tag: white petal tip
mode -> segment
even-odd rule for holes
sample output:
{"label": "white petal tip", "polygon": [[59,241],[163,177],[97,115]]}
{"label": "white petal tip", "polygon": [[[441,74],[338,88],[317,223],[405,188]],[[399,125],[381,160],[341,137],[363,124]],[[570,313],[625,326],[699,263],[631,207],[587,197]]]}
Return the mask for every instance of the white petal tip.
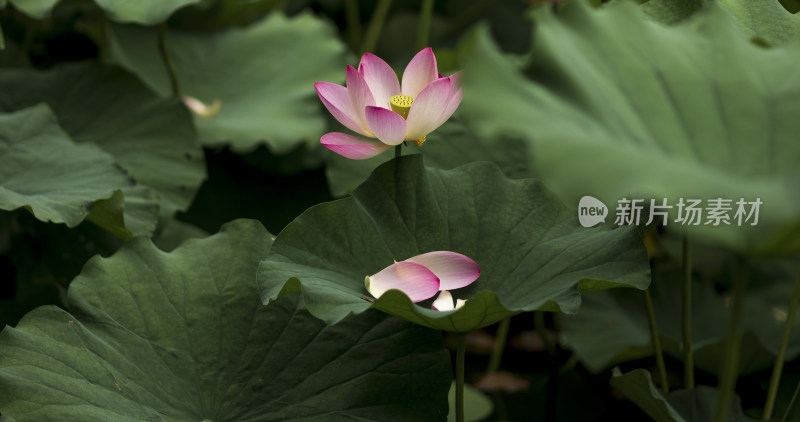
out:
{"label": "white petal tip", "polygon": [[218,114],[221,108],[221,99],[215,99],[210,106],[195,98],[187,96],[183,98],[184,104],[195,114],[203,118],[207,119],[213,117]]}
{"label": "white petal tip", "polygon": [[466,300],[462,299],[457,299],[454,304],[453,298],[450,292],[446,290],[443,290],[432,304],[432,309],[443,312],[457,310],[461,308],[466,304]]}

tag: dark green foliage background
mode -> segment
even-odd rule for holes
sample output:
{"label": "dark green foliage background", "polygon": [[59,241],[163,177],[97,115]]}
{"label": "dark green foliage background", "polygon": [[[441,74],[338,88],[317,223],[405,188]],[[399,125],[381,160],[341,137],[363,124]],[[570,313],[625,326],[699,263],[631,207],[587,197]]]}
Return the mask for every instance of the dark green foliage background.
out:
{"label": "dark green foliage background", "polygon": [[[371,50],[399,72],[419,49],[417,34],[423,0],[35,0],[0,0],[0,328],[0,420],[71,420],[43,402],[79,407],[72,420],[236,420],[240,418],[326,420],[444,420],[449,369],[439,333],[368,308],[373,307],[436,329],[479,328],[468,336],[467,382],[477,384],[485,374],[489,342],[497,332],[486,324],[514,314],[501,368],[529,383],[520,391],[495,390],[490,420],[653,420],[673,422],[710,420],[729,315],[731,261],[747,257],[748,287],[741,379],[731,413],[737,422],[760,417],[800,257],[800,118],[800,3],[796,0],[573,0],[558,4],[535,0],[435,0],[427,45],[433,46],[442,75],[463,70],[464,99],[458,112],[420,147],[406,146],[403,159],[391,162],[393,151],[357,163],[332,153],[318,143],[323,132],[346,131],[326,111],[312,89],[315,81],[344,83],[345,65],[357,65],[379,4],[390,4]],[[576,199],[588,193],[611,203],[625,195],[661,198],[760,196],[766,201],[758,227],[677,227],[590,231],[578,227],[574,214]],[[476,298],[462,313],[443,317],[391,291],[374,306],[360,299],[361,277],[429,247],[467,252],[488,272],[464,293]],[[699,388],[663,396],[658,385],[684,386],[680,326],[681,236],[693,238],[694,346]],[[333,374],[318,377],[303,364],[288,365],[296,378],[274,388],[292,390],[292,406],[258,392],[261,357],[286,362],[302,351]],[[549,279],[534,271],[552,262],[546,254],[529,257],[504,250],[550,230],[564,265]],[[667,380],[657,378],[642,290],[650,282],[648,255],[655,313],[667,359]],[[775,413],[781,416],[800,377],[800,327],[794,327]],[[470,191],[483,200],[475,220],[429,216],[416,205],[472,209]],[[221,99],[220,115],[209,120],[192,114],[173,93],[175,89],[208,103]],[[197,321],[216,313],[263,320],[267,330],[241,323],[199,330]],[[477,222],[492,234],[476,240],[452,239],[436,230]],[[174,88],[158,45],[160,32],[180,83]],[[352,229],[379,218],[384,206],[398,212],[371,231]],[[419,216],[427,223],[406,239],[398,230]],[[206,388],[207,377],[234,387],[238,394]],[[368,244],[396,229],[398,233],[382,251]],[[236,344],[209,364],[214,344]],[[137,295],[160,297],[136,307],[124,300]],[[364,245],[326,253],[339,239]],[[324,337],[271,334],[286,327]],[[149,400],[150,389],[169,389],[167,400]],[[122,391],[114,379],[126,387],[124,405],[112,405]],[[345,358],[321,352],[335,343]],[[514,206],[548,211],[523,216]],[[161,365],[177,355],[180,371]],[[283,342],[262,356],[263,350],[275,337]],[[621,284],[637,287],[586,293]],[[397,184],[396,197],[377,201]],[[532,310],[549,311],[534,324]],[[225,362],[240,362],[242,371],[231,371]],[[62,349],[75,350],[58,366]],[[590,270],[571,271],[578,261]],[[330,405],[331,415],[313,413]],[[79,400],[62,392],[82,391]],[[516,286],[519,267],[526,278]]]}

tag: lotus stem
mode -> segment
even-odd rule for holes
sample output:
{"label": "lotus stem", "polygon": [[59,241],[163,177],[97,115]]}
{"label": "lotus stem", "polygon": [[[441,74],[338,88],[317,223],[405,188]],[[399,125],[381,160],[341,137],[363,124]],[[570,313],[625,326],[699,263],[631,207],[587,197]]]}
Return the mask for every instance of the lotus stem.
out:
{"label": "lotus stem", "polygon": [[364,41],[362,45],[362,53],[370,52],[374,50],[381,33],[385,19],[393,0],[380,0],[376,6],[367,29]]}
{"label": "lotus stem", "polygon": [[[556,347],[551,341],[546,329],[545,320],[545,312],[541,311],[534,311],[534,325],[536,331],[543,343],[548,355],[548,378],[546,390],[545,420],[550,421],[554,421],[558,420],[557,413],[559,373],[560,369],[556,362]],[[554,316],[554,321],[558,321],[557,317],[561,314],[556,313]]]}
{"label": "lotus stem", "polygon": [[723,358],[718,389],[718,397],[715,420],[717,422],[728,422],[729,407],[732,400],[738,375],[741,337],[741,324],[743,304],[748,278],[747,267],[743,257],[737,256],[735,260],[732,276],[733,287],[731,304],[732,310],[725,354]]}
{"label": "lotus stem", "polygon": [[644,291],[645,295],[645,300],[651,336],[651,340],[653,347],[661,380],[661,386],[662,390],[665,395],[669,395],[669,387],[667,379],[666,370],[662,349],[660,341],[660,336],[658,332],[654,313],[654,309],[649,288]]}
{"label": "lotus stem", "polygon": [[351,48],[356,54],[358,53],[359,43],[362,37],[362,29],[360,19],[360,15],[357,0],[346,0],[345,4],[346,14],[347,29],[349,33]]}
{"label": "lotus stem", "polygon": [[499,323],[496,334],[495,340],[488,367],[487,372],[497,372],[499,369],[502,356],[507,339],[510,323],[510,318],[506,318]]}
{"label": "lotus stem", "polygon": [[417,50],[421,50],[428,46],[431,19],[434,7],[434,0],[423,0],[420,16],[417,39]]}
{"label": "lotus stem", "polygon": [[692,324],[691,320],[692,302],[692,271],[690,241],[688,236],[684,236],[683,241],[682,261],[684,273],[683,284],[682,309],[682,327],[684,355],[684,375],[685,387],[688,391],[695,387],[692,342]]}
{"label": "lotus stem", "polygon": [[556,352],[555,347],[551,341],[546,329],[545,320],[545,313],[542,311],[536,311],[534,314],[534,323],[535,329],[537,333],[542,341],[544,347],[548,354],[551,359],[555,356]]}
{"label": "lotus stem", "polygon": [[800,395],[800,382],[798,385],[788,406],[781,421],[782,422],[788,422],[794,419],[797,407],[797,402],[800,401],[799,397]]}
{"label": "lotus stem", "polygon": [[456,422],[465,422],[464,407],[464,378],[465,356],[465,341],[466,333],[464,332],[457,333],[458,339],[456,362],[456,390],[455,394],[456,400]]}
{"label": "lotus stem", "polygon": [[179,99],[180,95],[180,90],[178,77],[173,63],[168,54],[166,43],[166,22],[162,22],[158,27],[158,48],[163,61],[167,69],[171,84],[173,96]]}
{"label": "lotus stem", "polygon": [[782,336],[781,343],[771,377],[762,420],[769,420],[772,415],[785,359],[785,356],[789,341],[791,332],[796,314],[797,307],[800,302],[800,272],[799,270],[794,286]]}

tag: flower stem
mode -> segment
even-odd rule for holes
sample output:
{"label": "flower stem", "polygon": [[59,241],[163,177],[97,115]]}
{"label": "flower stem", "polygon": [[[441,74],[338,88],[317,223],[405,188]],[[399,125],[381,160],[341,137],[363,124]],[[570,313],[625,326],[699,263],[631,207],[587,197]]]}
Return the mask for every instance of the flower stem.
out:
{"label": "flower stem", "polygon": [[747,267],[743,257],[737,256],[735,260],[732,276],[733,285],[731,310],[731,316],[725,354],[723,358],[718,389],[718,395],[715,422],[724,422],[728,420],[728,415],[738,375],[741,337],[741,325],[743,302],[748,278]]}
{"label": "flower stem", "polygon": [[434,7],[434,0],[423,0],[420,16],[417,39],[417,50],[421,50],[428,46],[429,35],[431,19]]}
{"label": "flower stem", "polygon": [[498,0],[477,0],[469,3],[463,7],[457,15],[452,17],[448,17],[449,24],[447,26],[444,31],[444,36],[449,37],[462,32],[467,27],[474,23],[482,17],[486,15],[490,8],[500,1]]}
{"label": "flower stem", "polygon": [[497,372],[499,368],[510,325],[510,318],[506,318],[499,323],[496,334],[495,340],[488,367],[487,372]]}
{"label": "flower stem", "polygon": [[4,38],[3,36],[2,29],[0,26],[0,50],[4,50],[5,48]]}
{"label": "flower stem", "polygon": [[465,346],[465,341],[466,333],[464,332],[457,333],[458,338],[458,342],[456,360],[456,406],[456,422],[465,422],[464,409],[464,380]]}
{"label": "flower stem", "polygon": [[367,29],[364,41],[362,45],[362,53],[373,51],[376,46],[387,14],[393,0],[380,0],[376,6]]}
{"label": "flower stem", "polygon": [[400,157],[402,154],[402,144],[398,144],[395,148],[395,158]]}
{"label": "flower stem", "polygon": [[[556,345],[551,341],[546,329],[545,320],[545,311],[534,311],[534,324],[535,330],[542,341],[548,355],[547,365],[548,367],[548,377],[545,394],[545,421],[554,421],[558,420],[557,414],[558,408],[558,389],[560,368],[556,361]],[[554,314],[554,322],[557,321],[557,314]]]}
{"label": "flower stem", "polygon": [[783,332],[781,343],[771,377],[764,412],[762,416],[762,420],[770,420],[773,411],[779,384],[785,359],[785,355],[790,337],[791,330],[793,326],[797,308],[800,301],[800,273],[799,271],[794,287]]}
{"label": "flower stem", "polygon": [[688,235],[683,237],[683,251],[682,255],[684,275],[683,286],[682,309],[682,315],[684,358],[684,375],[685,387],[688,391],[695,387],[694,377],[693,353],[691,340],[692,336],[692,326],[691,319],[692,301],[691,297],[692,289],[692,271],[690,243]]}
{"label": "flower stem", "polygon": [[535,329],[543,344],[548,355],[551,359],[555,357],[556,352],[555,347],[551,341],[546,329],[545,322],[545,311],[535,311],[534,314],[534,325]]}
{"label": "flower stem", "polygon": [[357,0],[346,0],[345,4],[346,14],[347,30],[349,34],[351,49],[358,55],[359,42],[362,37],[362,30]]}
{"label": "flower stem", "polygon": [[158,46],[160,54],[168,72],[174,97],[180,97],[180,89],[176,71],[173,63],[168,54],[166,43],[166,22],[162,22],[158,27]]}
{"label": "flower stem", "polygon": [[788,406],[781,421],[782,422],[787,422],[791,420],[795,420],[795,415],[798,401],[800,401],[800,382],[798,385]]}
{"label": "flower stem", "polygon": [[645,299],[648,318],[650,328],[651,338],[659,372],[659,376],[661,379],[661,384],[662,390],[665,395],[669,395],[669,387],[666,374],[666,370],[660,340],[660,336],[657,329],[651,295],[649,288],[645,290]]}

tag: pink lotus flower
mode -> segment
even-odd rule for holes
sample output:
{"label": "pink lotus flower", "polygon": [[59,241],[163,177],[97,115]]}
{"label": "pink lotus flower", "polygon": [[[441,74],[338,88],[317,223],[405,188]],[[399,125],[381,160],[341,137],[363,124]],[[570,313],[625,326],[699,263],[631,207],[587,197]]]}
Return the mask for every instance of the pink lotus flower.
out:
{"label": "pink lotus flower", "polygon": [[385,61],[370,53],[364,54],[357,70],[351,66],[346,67],[346,87],[328,82],[316,82],[315,88],[324,105],[338,121],[351,130],[369,138],[377,138],[379,142],[338,132],[327,133],[321,137],[321,143],[338,154],[353,159],[368,159],[406,141],[414,141],[416,145],[422,145],[428,134],[445,122],[453,113],[462,100],[462,92],[458,82],[460,72],[445,78],[438,73],[436,60],[431,48],[426,48],[416,54],[406,67],[400,84],[395,73]]}
{"label": "pink lotus flower", "polygon": [[467,286],[476,280],[480,274],[480,269],[477,263],[464,255],[448,251],[435,251],[415,256],[400,262],[396,262],[373,275],[365,277],[365,285],[370,294],[378,298],[390,289],[400,290],[408,296],[415,303],[432,297],[441,290],[439,297],[434,301],[433,309],[444,311],[457,309],[464,305],[465,300],[459,299],[454,305],[452,297],[448,290],[456,289]]}

